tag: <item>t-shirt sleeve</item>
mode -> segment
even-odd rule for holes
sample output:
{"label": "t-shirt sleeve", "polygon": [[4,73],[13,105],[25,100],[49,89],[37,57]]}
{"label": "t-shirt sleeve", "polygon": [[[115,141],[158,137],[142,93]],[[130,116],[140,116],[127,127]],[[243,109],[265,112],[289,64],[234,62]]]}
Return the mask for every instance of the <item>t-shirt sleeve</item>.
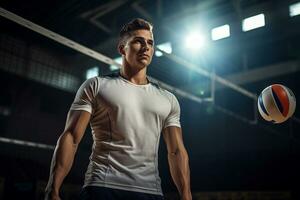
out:
{"label": "t-shirt sleeve", "polygon": [[178,101],[176,97],[172,94],[171,95],[171,100],[170,98],[171,106],[171,110],[164,124],[164,128],[171,126],[181,127],[180,120],[180,106]]}
{"label": "t-shirt sleeve", "polygon": [[93,112],[93,107],[95,100],[97,94],[99,90],[99,84],[98,79],[99,78],[95,77],[85,81],[80,87],[77,92],[74,100],[70,108],[70,110],[83,110],[88,112],[91,113]]}

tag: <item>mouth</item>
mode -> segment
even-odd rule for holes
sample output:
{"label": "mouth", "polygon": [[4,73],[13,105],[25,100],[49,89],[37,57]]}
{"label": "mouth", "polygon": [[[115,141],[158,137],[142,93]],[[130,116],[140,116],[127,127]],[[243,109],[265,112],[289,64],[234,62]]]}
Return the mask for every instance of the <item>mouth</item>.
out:
{"label": "mouth", "polygon": [[139,57],[144,58],[150,58],[150,56],[145,54],[141,54],[140,56],[139,54]]}

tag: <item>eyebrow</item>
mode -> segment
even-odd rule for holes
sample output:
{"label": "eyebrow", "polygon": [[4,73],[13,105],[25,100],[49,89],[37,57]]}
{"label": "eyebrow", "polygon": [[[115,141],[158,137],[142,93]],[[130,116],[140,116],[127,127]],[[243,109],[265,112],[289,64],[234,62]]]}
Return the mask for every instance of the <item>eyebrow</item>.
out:
{"label": "eyebrow", "polygon": [[154,43],[154,40],[152,39],[147,39],[143,37],[137,36],[135,36],[134,39],[144,39],[142,40],[146,39],[148,41],[152,41],[150,42]]}

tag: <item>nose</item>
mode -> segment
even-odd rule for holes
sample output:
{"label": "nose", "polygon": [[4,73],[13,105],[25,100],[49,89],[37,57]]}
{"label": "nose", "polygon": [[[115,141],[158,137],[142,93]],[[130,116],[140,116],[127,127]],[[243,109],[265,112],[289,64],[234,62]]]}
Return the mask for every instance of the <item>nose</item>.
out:
{"label": "nose", "polygon": [[145,52],[148,51],[149,51],[150,47],[150,45],[147,41],[143,41],[141,44],[141,50]]}
{"label": "nose", "polygon": [[144,44],[143,42],[142,49],[144,51],[149,51],[150,47],[149,48],[150,45],[145,42]]}

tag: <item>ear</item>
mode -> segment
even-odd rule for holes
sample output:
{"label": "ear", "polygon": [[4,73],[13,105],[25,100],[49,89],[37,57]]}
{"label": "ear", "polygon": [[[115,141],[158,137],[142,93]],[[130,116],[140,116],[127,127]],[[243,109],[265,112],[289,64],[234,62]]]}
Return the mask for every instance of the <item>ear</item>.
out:
{"label": "ear", "polygon": [[121,55],[125,55],[125,51],[124,48],[125,48],[124,44],[119,44],[118,47],[118,51]]}

